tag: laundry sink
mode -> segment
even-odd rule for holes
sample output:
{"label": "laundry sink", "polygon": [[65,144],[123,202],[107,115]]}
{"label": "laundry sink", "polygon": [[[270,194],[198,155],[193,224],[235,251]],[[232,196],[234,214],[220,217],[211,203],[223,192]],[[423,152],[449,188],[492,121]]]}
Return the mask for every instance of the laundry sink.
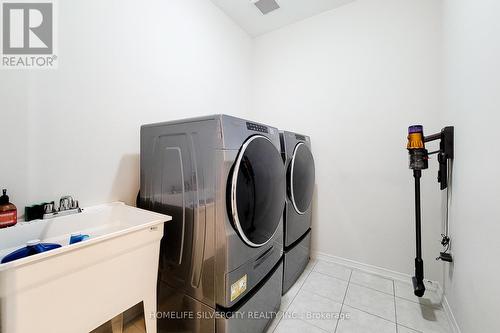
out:
{"label": "laundry sink", "polygon": [[[16,226],[0,230],[0,259],[15,250],[24,247],[28,241],[38,239],[45,243],[56,243],[63,246],[56,249],[6,263],[0,265],[0,333],[27,333],[36,332],[67,333],[82,333],[89,332],[136,304],[143,301],[147,332],[156,333],[156,322],[154,314],[156,310],[156,288],[160,242],[163,235],[163,223],[172,219],[168,216],[128,206],[122,203],[113,203],[84,209],[82,213],[45,220],[20,223]],[[90,236],[87,240],[74,244],[69,244],[71,233],[79,232]]]}

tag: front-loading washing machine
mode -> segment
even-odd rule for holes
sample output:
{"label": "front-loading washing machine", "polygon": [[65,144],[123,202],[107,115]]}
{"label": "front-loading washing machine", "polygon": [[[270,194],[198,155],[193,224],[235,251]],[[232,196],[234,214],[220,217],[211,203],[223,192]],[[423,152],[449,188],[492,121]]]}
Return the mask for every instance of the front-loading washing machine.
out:
{"label": "front-loading washing machine", "polygon": [[287,188],[286,203],[284,213],[284,262],[283,295],[290,289],[300,276],[309,262],[311,246],[311,232],[312,202],[315,184],[315,166],[313,156],[311,150],[311,142],[310,137],[292,132],[282,131],[280,135],[282,155],[285,164],[287,184]]}
{"label": "front-loading washing machine", "polygon": [[158,289],[158,332],[261,333],[268,326],[280,305],[283,268],[282,262],[283,242],[282,215],[286,192],[285,172],[280,153],[280,138],[277,128],[224,115],[211,116],[141,126],[141,186],[139,204],[143,208],[171,215],[174,219],[165,226],[161,247]]}

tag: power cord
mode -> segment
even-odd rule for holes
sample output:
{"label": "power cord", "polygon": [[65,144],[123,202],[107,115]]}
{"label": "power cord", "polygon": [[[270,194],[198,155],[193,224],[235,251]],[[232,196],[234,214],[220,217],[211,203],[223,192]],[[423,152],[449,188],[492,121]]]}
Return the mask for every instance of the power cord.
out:
{"label": "power cord", "polygon": [[445,233],[441,234],[442,239],[441,240],[441,245],[446,249],[442,252],[440,252],[440,256],[435,259],[440,260],[448,262],[452,262],[454,260],[449,252],[451,239],[448,235],[449,233],[449,215],[450,195],[450,191],[452,171],[452,165],[450,161],[448,161],[448,177],[449,182],[448,186],[446,190],[446,198],[445,223]]}
{"label": "power cord", "polygon": [[437,260],[441,260],[449,262],[453,261],[452,260],[451,254],[448,253],[450,246],[450,240],[449,236],[445,235],[446,234],[441,234],[442,237],[441,244],[444,247],[446,247],[444,251],[442,252],[440,252],[440,256],[435,259]]}

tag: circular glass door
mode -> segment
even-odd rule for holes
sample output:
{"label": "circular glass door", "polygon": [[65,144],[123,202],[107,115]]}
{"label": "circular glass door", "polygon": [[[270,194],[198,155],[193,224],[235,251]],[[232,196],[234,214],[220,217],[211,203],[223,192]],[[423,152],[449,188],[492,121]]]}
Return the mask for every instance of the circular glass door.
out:
{"label": "circular glass door", "polygon": [[266,244],[275,234],[281,218],[284,206],[286,180],[283,163],[280,153],[267,137],[260,135],[250,137],[244,144],[237,157],[230,179],[230,216],[237,231],[245,243],[253,247],[258,247]]}
{"label": "circular glass door", "polygon": [[295,148],[290,164],[289,177],[289,189],[290,199],[297,213],[304,214],[309,208],[312,200],[315,180],[315,169],[313,157],[311,152],[305,143],[298,143]]}

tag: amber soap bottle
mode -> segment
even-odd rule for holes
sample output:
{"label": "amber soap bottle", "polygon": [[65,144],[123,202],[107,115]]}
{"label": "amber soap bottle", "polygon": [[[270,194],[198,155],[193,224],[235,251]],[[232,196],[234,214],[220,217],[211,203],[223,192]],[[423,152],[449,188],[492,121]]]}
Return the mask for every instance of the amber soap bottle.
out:
{"label": "amber soap bottle", "polygon": [[3,188],[3,194],[0,198],[0,228],[10,227],[17,223],[17,209],[15,205],[9,202],[9,198],[7,195],[7,190]]}

